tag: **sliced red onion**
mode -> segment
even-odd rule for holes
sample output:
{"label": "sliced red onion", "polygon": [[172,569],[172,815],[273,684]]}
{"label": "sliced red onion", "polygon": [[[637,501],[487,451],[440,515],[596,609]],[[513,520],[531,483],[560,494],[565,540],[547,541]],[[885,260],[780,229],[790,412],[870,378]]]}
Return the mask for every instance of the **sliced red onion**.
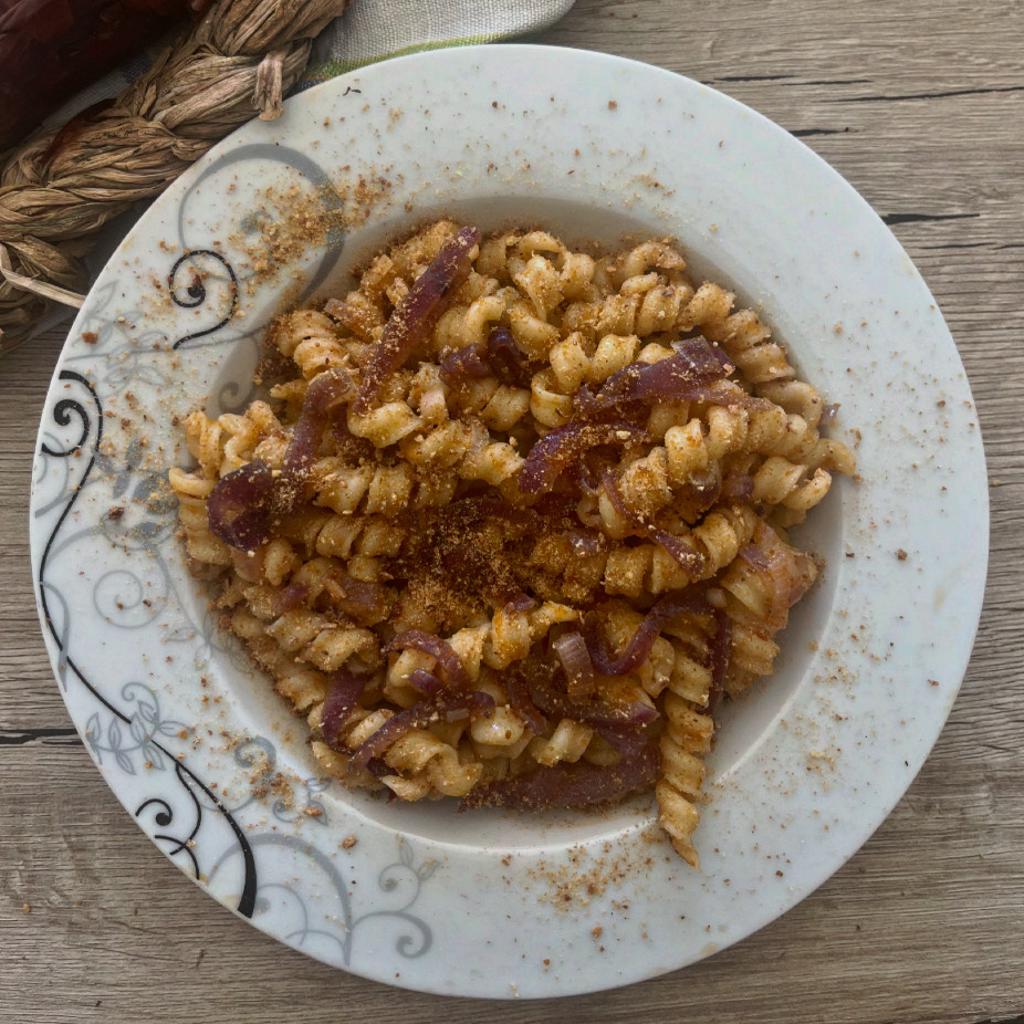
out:
{"label": "sliced red onion", "polygon": [[604,535],[598,531],[594,530],[577,529],[569,532],[568,537],[573,553],[578,557],[585,557],[597,555],[607,546]]}
{"label": "sliced red onion", "polygon": [[374,758],[383,756],[396,741],[413,729],[424,728],[434,722],[442,720],[451,721],[450,715],[466,712],[464,717],[478,717],[494,710],[494,699],[482,692],[476,691],[471,693],[441,694],[429,700],[419,702],[411,707],[394,715],[360,745],[352,756],[352,762],[358,766],[365,767]]}
{"label": "sliced red onion", "polygon": [[502,325],[497,325],[490,330],[487,341],[487,360],[493,372],[502,384],[522,388],[529,387],[532,376],[526,354],[518,347],[510,330]]}
{"label": "sliced red onion", "polygon": [[503,679],[510,707],[526,724],[529,729],[536,735],[542,735],[546,728],[547,722],[532,700],[530,696],[528,683],[523,676],[516,672],[511,672]]}
{"label": "sliced red onion", "polygon": [[326,417],[333,406],[351,396],[354,387],[347,373],[334,368],[319,375],[309,384],[304,400],[303,409],[288,446],[281,474],[276,479],[269,465],[257,458],[219,480],[207,500],[211,532],[231,546],[248,552],[270,539],[273,519],[292,510],[299,500],[303,478],[314,460]]}
{"label": "sliced red onion", "polygon": [[479,346],[470,345],[462,348],[449,351],[442,359],[440,365],[440,374],[443,382],[451,387],[456,387],[471,379],[482,379],[491,375],[492,371]]}
{"label": "sliced red onion", "polygon": [[663,529],[652,527],[649,532],[653,540],[666,550],[669,554],[692,579],[697,579],[702,575],[706,562],[704,556],[684,539],[676,536]]}
{"label": "sliced red onion", "polygon": [[418,650],[434,658],[437,664],[439,674],[449,688],[460,690],[468,689],[470,681],[461,660],[456,652],[447,641],[435,635],[416,629],[410,629],[401,632],[395,636],[388,646],[389,651],[412,649]]}
{"label": "sliced red onion", "polygon": [[619,515],[634,527],[638,533],[645,532],[668,552],[694,581],[702,574],[705,563],[704,557],[684,539],[652,524],[643,522],[639,516],[628,506],[619,489],[614,470],[610,469],[604,474],[602,485],[612,506]]}
{"label": "sliced red onion", "polygon": [[719,346],[710,344],[702,335],[674,341],[671,346],[679,357],[684,360],[690,374],[697,379],[716,379],[731,374],[736,368],[724,349]]}
{"label": "sliced red onion", "polygon": [[345,750],[337,745],[339,733],[350,712],[355,708],[368,680],[367,676],[358,676],[344,668],[331,674],[329,678],[329,687],[323,707],[321,727],[325,742],[334,749]]}
{"label": "sliced red onion", "polygon": [[306,477],[317,456],[323,433],[333,408],[351,399],[356,390],[351,377],[344,369],[337,367],[322,372],[312,379],[306,390],[300,415],[294,427],[285,455],[280,476],[276,480],[272,509],[276,515],[285,514],[293,509],[299,501]]}
{"label": "sliced red onion", "polygon": [[591,696],[595,691],[595,682],[594,669],[585,640],[579,631],[575,630],[563,634],[553,641],[552,645],[565,673],[567,684],[567,689],[570,699],[577,700]]}
{"label": "sliced red onion", "polygon": [[534,597],[523,591],[512,596],[505,604],[505,609],[514,612],[526,612],[534,610],[538,606],[538,602]]}
{"label": "sliced red onion", "polygon": [[545,681],[530,680],[530,693],[534,704],[544,712],[597,727],[608,725],[641,727],[649,724],[658,717],[657,709],[642,701],[614,702],[597,698],[586,700],[574,700],[566,692],[561,692]]}
{"label": "sliced red onion", "polygon": [[646,436],[644,429],[632,423],[613,423],[603,424],[580,422],[574,422],[552,431],[533,445],[527,457],[519,478],[520,489],[527,495],[539,495],[551,490],[568,467],[579,459],[584,452],[595,446],[609,444],[624,445],[637,442]]}
{"label": "sliced red onion", "polygon": [[732,622],[723,609],[714,609],[716,630],[711,644],[710,657],[712,676],[706,713],[713,714],[724,695],[724,685],[732,650]]}
{"label": "sliced red onion", "polygon": [[562,763],[549,768],[541,767],[530,773],[475,787],[460,803],[460,810],[484,807],[503,807],[529,811],[556,808],[580,808],[610,803],[652,786],[657,778],[660,761],[654,745],[647,745],[636,754],[623,757],[615,766],[598,766],[583,761],[570,764]]}
{"label": "sliced red onion", "polygon": [[735,400],[734,389],[721,386],[721,381],[735,368],[722,351],[699,337],[678,342],[674,355],[653,364],[633,363],[609,377],[596,394],[586,387],[580,388],[574,400],[575,412],[589,420],[605,418],[609,415],[628,416],[638,407],[666,400],[710,401],[724,404]]}
{"label": "sliced red onion", "polygon": [[365,414],[377,399],[384,381],[402,366],[419,344],[425,340],[452,299],[454,292],[468,277],[471,267],[471,255],[481,238],[478,228],[466,226],[442,246],[439,252],[413,284],[387,321],[380,341],[375,348],[365,368],[355,404],[356,413]]}
{"label": "sliced red onion", "polygon": [[723,480],[719,497],[720,501],[735,502],[748,502],[752,499],[754,486],[753,478],[747,473],[730,475]]}
{"label": "sliced red onion", "polygon": [[379,583],[359,580],[339,570],[332,575],[334,586],[331,592],[332,600],[335,606],[361,624],[367,626],[375,625],[383,621],[388,615],[391,605],[387,588]]}
{"label": "sliced red onion", "polygon": [[408,677],[408,683],[422,695],[426,697],[431,697],[437,694],[443,687],[441,680],[434,674],[425,669],[417,668]]}
{"label": "sliced red onion", "polygon": [[682,592],[667,595],[658,601],[650,610],[621,652],[615,656],[611,656],[601,639],[592,618],[587,626],[589,654],[595,667],[602,675],[612,677],[624,675],[637,669],[649,655],[664,626],[683,613],[703,613],[709,610],[705,592],[702,588],[692,588]]}
{"label": "sliced red onion", "polygon": [[775,630],[783,628],[787,622],[789,609],[803,596],[812,584],[816,576],[813,559],[807,554],[794,550],[783,542],[773,530],[762,522],[758,524],[752,543],[747,545],[739,552],[739,556],[760,575],[770,595],[769,610],[766,621],[769,628]]}
{"label": "sliced red onion", "polygon": [[306,601],[309,595],[309,588],[303,583],[290,583],[281,589],[275,597],[274,608],[275,614],[279,616],[300,606]]}
{"label": "sliced red onion", "polygon": [[748,563],[754,569],[758,571],[767,571],[769,568],[769,562],[764,552],[756,544],[750,543],[739,550],[737,557]]}
{"label": "sliced red onion", "polygon": [[840,408],[840,403],[830,403],[824,407],[822,415],[819,422],[819,427],[828,427],[833,424]]}
{"label": "sliced red onion", "polygon": [[639,517],[627,504],[618,485],[618,479],[614,468],[608,467],[602,477],[602,486],[609,501],[616,513],[627,522],[639,526]]}
{"label": "sliced red onion", "polygon": [[356,462],[373,459],[377,453],[373,444],[369,439],[355,435],[349,428],[346,415],[339,415],[339,410],[335,409],[328,416],[328,429],[337,447],[339,454],[343,454],[352,462]]}
{"label": "sliced red onion", "polygon": [[208,496],[207,507],[211,532],[231,547],[246,551],[254,550],[269,539],[271,532],[271,501],[274,488],[273,472],[268,464],[259,459],[255,459],[221,478]]}
{"label": "sliced red onion", "polygon": [[572,467],[572,471],[576,485],[582,494],[596,494],[601,482],[601,475],[593,466],[589,465],[585,457]]}
{"label": "sliced red onion", "polygon": [[633,757],[638,755],[651,741],[650,730],[646,727],[637,728],[633,726],[609,725],[603,725],[596,729],[598,734],[624,757]]}

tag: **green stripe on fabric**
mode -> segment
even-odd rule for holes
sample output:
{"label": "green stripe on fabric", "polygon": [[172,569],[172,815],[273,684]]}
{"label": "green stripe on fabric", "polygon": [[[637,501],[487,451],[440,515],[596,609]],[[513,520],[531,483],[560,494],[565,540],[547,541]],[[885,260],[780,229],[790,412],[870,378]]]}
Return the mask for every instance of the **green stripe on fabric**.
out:
{"label": "green stripe on fabric", "polygon": [[368,65],[382,61],[410,54],[437,50],[452,47],[488,43],[504,37],[496,34],[477,35],[434,41],[413,45],[388,53],[359,59],[326,61],[307,73],[306,80],[309,84],[319,83]]}

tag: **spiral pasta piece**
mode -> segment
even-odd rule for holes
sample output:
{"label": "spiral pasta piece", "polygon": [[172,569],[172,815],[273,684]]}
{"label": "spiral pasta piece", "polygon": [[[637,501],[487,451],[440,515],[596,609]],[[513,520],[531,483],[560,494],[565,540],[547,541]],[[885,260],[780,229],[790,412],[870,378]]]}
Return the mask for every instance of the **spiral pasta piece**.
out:
{"label": "spiral pasta piece", "polygon": [[715,724],[709,715],[702,714],[686,701],[670,693],[664,700],[666,726],[659,743],[661,758],[661,775],[655,787],[660,825],[669,836],[676,852],[693,867],[699,867],[699,856],[693,842],[693,836],[699,821],[698,803],[705,776],[704,756],[709,752]]}

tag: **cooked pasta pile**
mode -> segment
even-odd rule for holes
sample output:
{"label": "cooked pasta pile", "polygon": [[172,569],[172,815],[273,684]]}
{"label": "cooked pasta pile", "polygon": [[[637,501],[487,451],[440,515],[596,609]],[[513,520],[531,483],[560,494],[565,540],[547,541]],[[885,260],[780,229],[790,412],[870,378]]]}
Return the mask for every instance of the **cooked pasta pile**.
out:
{"label": "cooked pasta pile", "polygon": [[846,446],[819,433],[826,407],[751,309],[734,310],[734,295],[711,281],[694,287],[678,249],[658,240],[597,260],[541,230],[481,237],[476,229],[441,220],[375,258],[346,299],[280,317],[269,342],[292,370],[241,414],[191,414],[183,424],[195,468],[170,471],[191,568],[214,585],[216,607],[295,710],[308,718],[313,753],[324,770],[352,786],[385,789],[404,800],[457,796],[465,806],[528,808],[597,806],[653,787],[663,828],[683,859],[697,865],[693,839],[717,703],[770,674],[790,607],[813,585],[819,565],[789,544],[786,532],[826,496],[834,474],[854,471]]}

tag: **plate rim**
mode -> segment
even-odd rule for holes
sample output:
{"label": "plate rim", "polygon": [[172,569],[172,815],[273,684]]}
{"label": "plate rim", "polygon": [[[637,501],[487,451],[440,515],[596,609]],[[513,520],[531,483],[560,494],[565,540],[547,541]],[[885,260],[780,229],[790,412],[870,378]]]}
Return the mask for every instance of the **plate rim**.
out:
{"label": "plate rim", "polygon": [[[653,71],[664,77],[668,87],[677,86],[677,80],[719,100],[723,100],[731,107],[748,117],[752,116],[762,127],[769,126],[776,139],[784,139],[787,146],[797,143],[805,158],[811,153],[815,163],[828,172],[835,186],[841,185],[848,199],[855,196],[857,204],[880,224],[913,270],[917,285],[938,306],[928,286],[899,241],[877,213],[846,179],[808,145],[762,114],[725,93],[675,72],[646,63],[602,52],[543,45],[518,43],[514,44],[488,44],[406,55],[350,72],[314,87],[298,96],[313,94],[330,95],[336,93],[348,83],[376,73],[381,69],[411,63],[443,64],[450,60],[471,59],[475,56],[484,56],[484,63],[500,50],[539,54],[540,59],[569,52],[583,60],[629,67],[641,74],[648,74]],[[920,764],[907,779],[892,801],[869,815],[870,825],[861,828],[862,836],[841,863],[833,863],[808,885],[802,885],[800,896],[780,901],[774,913],[727,944],[745,937],[771,922],[811,894],[857,852],[882,824],[905,793],[920,769]],[[951,696],[955,698],[963,682],[977,635],[985,592],[990,544],[989,494],[985,488],[977,496],[980,504],[978,518],[984,525],[983,548],[985,556],[981,573],[974,589],[968,596],[971,627],[963,665],[956,671],[956,683]],[[88,304],[88,296],[86,303],[72,324],[56,365],[46,396],[37,437],[33,473],[36,469],[48,411],[52,408],[59,387],[58,383],[69,349]],[[47,624],[42,606],[36,565],[39,543],[34,494],[29,503],[30,537],[29,549],[33,568],[33,587],[37,610],[53,671],[57,671],[56,657],[47,632]],[[248,123],[216,144],[208,153],[189,168],[179,179],[193,183],[210,161],[227,151],[238,134],[248,129]],[[607,985],[585,987],[573,992],[594,992],[663,974],[667,969],[655,963],[650,969],[637,972],[627,979],[611,978]],[[921,764],[930,753],[941,734],[953,705],[952,698],[941,716],[935,716],[931,733]],[[112,263],[125,244],[145,234],[147,217],[145,213],[127,235],[125,241],[111,257]],[[349,966],[345,970],[370,979],[395,984],[393,980]],[[979,422],[977,429],[976,444],[981,457],[981,469],[987,472]],[[445,987],[432,989],[417,985],[413,987],[421,991],[433,991],[439,994],[458,994]],[[68,712],[79,734],[83,735],[82,724],[72,715],[69,705]],[[964,371],[964,388],[973,403],[969,382]],[[963,370],[962,361],[953,339],[953,353]],[[104,775],[105,780],[121,802],[121,795]],[[952,333],[940,313],[941,322],[952,340]],[[540,996],[559,994],[554,992],[536,994]],[[154,206],[164,201],[162,196],[155,201]],[[102,281],[106,267],[96,281]],[[699,956],[681,965],[692,963]]]}

